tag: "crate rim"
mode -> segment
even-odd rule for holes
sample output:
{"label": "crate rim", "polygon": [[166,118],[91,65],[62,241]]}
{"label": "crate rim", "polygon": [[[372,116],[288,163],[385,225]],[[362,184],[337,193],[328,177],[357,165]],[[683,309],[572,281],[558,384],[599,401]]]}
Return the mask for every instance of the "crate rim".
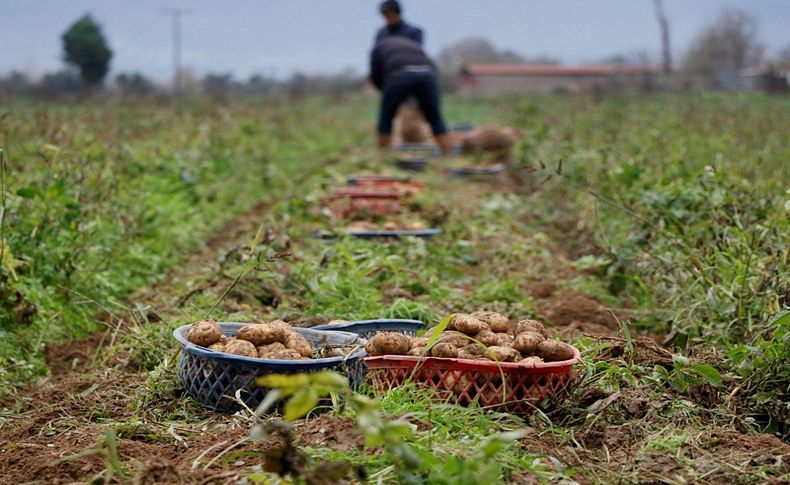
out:
{"label": "crate rim", "polygon": [[367,365],[369,369],[397,367],[395,368],[436,367],[446,367],[449,370],[500,372],[509,373],[523,371],[531,371],[535,373],[549,373],[569,368],[581,361],[580,351],[574,346],[574,358],[562,361],[548,362],[536,364],[524,364],[508,362],[483,361],[479,360],[450,358],[391,355],[365,357],[360,360]]}
{"label": "crate rim", "polygon": [[[343,323],[325,324],[319,325],[311,328],[316,330],[327,331],[336,331],[347,332],[343,329],[359,326],[381,324],[405,324],[417,326],[416,330],[420,330],[426,327],[425,322],[419,320],[407,319],[389,319],[381,318],[379,319],[373,319],[352,321]],[[351,333],[355,332],[349,331]]]}
{"label": "crate rim", "polygon": [[347,237],[362,239],[374,239],[378,238],[391,239],[399,239],[403,237],[416,237],[426,239],[430,239],[436,236],[443,234],[443,230],[438,228],[428,228],[430,229],[408,230],[400,230],[388,231],[384,230],[376,231],[352,231],[338,232],[316,231],[312,233],[312,238],[330,241]]}
{"label": "crate rim", "polygon": [[[360,360],[366,356],[365,346],[367,340],[352,332],[347,332],[294,327],[295,331],[307,337],[325,333],[340,334],[354,341],[348,345],[358,344],[360,348],[351,354],[344,357],[331,357],[316,359],[282,360],[245,357],[213,351],[195,344],[186,339],[186,332],[192,324],[188,324],[177,327],[173,332],[173,336],[181,345],[182,351],[196,355],[204,358],[231,363],[239,363],[268,370],[272,369],[293,370],[297,365],[300,369],[325,368],[327,363],[339,363],[356,360]],[[223,336],[225,330],[236,330],[252,324],[239,322],[221,322],[217,322],[223,330]]]}
{"label": "crate rim", "polygon": [[346,183],[360,182],[358,181],[366,182],[371,181],[392,182],[394,183],[399,182],[403,183],[410,182],[414,182],[412,177],[407,175],[385,174],[357,174],[355,175],[351,175],[346,178]]}

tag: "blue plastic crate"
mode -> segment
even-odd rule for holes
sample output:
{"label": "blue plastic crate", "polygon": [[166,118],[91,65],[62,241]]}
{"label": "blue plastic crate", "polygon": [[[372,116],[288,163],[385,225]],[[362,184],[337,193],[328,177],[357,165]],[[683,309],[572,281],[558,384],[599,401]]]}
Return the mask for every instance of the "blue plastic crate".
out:
{"label": "blue plastic crate", "polygon": [[441,154],[441,150],[438,145],[431,143],[401,143],[403,144],[394,145],[392,148],[393,151],[403,153],[421,153],[430,156],[437,156]]}
{"label": "blue plastic crate", "polygon": [[[250,409],[255,409],[266,396],[268,389],[257,385],[256,378],[268,374],[292,374],[332,370],[348,375],[351,385],[355,386],[362,382],[365,369],[358,360],[366,355],[364,348],[366,341],[355,333],[298,328],[293,329],[304,336],[314,347],[323,344],[348,346],[360,345],[350,356],[287,361],[244,357],[217,352],[195,345],[185,338],[190,325],[184,325],[175,330],[173,334],[181,345],[182,349],[177,369],[179,379],[185,390],[197,401],[208,408],[226,412],[236,412],[242,407],[235,399],[236,390],[242,390],[239,397]],[[248,325],[244,323],[218,323],[224,336],[233,336],[240,329]]]}
{"label": "blue plastic crate", "polygon": [[329,331],[337,331],[354,333],[365,339],[369,339],[378,332],[396,332],[411,336],[415,336],[417,332],[425,327],[423,321],[403,319],[377,319],[375,320],[370,320],[331,324],[326,324],[313,327],[314,330]]}
{"label": "blue plastic crate", "polygon": [[505,171],[505,165],[500,163],[501,164],[495,164],[488,167],[481,168],[473,167],[449,167],[445,170],[454,177],[483,176],[490,176],[497,175]]}
{"label": "blue plastic crate", "polygon": [[406,158],[400,158],[394,161],[395,166],[403,170],[416,171],[423,171],[427,168],[428,162],[426,158],[422,157],[417,157],[414,156]]}
{"label": "blue plastic crate", "polygon": [[428,240],[432,239],[433,237],[442,233],[442,229],[419,229],[417,230],[382,230],[360,231],[349,231],[342,233],[320,232],[314,232],[312,237],[325,240],[333,240],[345,236],[353,237],[359,239],[375,240],[378,239],[400,239],[406,237],[415,237]]}

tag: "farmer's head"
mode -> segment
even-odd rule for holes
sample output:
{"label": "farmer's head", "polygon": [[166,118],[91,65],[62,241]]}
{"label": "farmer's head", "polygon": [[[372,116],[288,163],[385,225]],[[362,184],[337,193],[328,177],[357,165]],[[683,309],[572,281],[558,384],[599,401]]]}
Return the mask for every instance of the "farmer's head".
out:
{"label": "farmer's head", "polygon": [[401,21],[401,6],[397,0],[387,0],[382,2],[380,6],[380,12],[384,17],[388,25],[395,25]]}

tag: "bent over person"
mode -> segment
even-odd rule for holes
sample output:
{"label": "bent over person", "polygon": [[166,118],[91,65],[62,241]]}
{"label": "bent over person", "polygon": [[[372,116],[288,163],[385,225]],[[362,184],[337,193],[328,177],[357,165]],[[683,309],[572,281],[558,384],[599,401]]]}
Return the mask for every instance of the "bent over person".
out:
{"label": "bent over person", "polygon": [[400,105],[408,98],[414,96],[417,100],[420,110],[428,123],[444,154],[450,154],[451,145],[441,113],[439,82],[435,66],[422,49],[419,43],[403,37],[392,36],[383,38],[377,42],[371,54],[370,78],[375,87],[381,91],[381,99],[378,124],[378,145],[383,148],[391,145],[393,120]]}

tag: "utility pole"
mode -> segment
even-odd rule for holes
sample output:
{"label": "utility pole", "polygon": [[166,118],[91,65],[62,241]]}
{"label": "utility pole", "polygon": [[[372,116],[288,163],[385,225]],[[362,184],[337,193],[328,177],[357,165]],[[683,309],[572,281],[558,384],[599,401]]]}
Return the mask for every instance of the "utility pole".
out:
{"label": "utility pole", "polygon": [[663,54],[662,65],[664,74],[667,75],[671,74],[672,68],[671,50],[670,41],[669,22],[664,12],[662,0],[654,0],[655,14],[659,24],[661,35],[662,48]]}
{"label": "utility pole", "polygon": [[173,58],[173,90],[175,94],[180,94],[181,90],[181,20],[182,16],[190,13],[189,9],[181,8],[165,8],[164,13],[172,17]]}

